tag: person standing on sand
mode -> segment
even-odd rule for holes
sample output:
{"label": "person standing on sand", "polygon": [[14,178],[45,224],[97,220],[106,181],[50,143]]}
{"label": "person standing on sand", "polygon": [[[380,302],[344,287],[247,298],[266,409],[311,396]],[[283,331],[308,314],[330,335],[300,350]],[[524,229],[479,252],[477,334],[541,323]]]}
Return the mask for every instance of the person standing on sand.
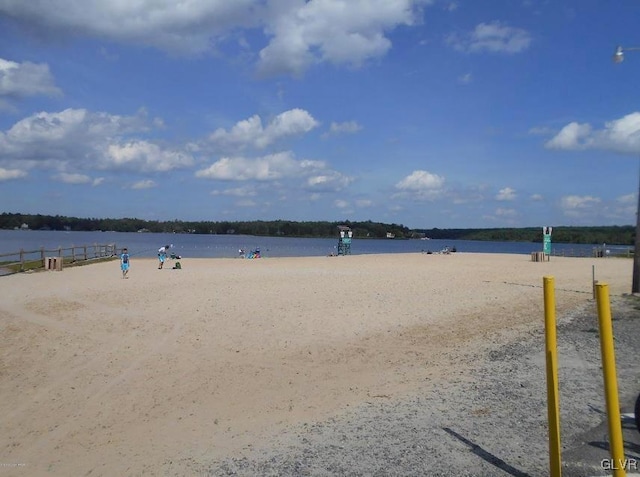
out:
{"label": "person standing on sand", "polygon": [[129,267],[130,257],[128,253],[128,249],[127,248],[123,248],[122,253],[120,257],[120,261],[122,273],[122,278],[128,278],[127,273],[128,275]]}
{"label": "person standing on sand", "polygon": [[158,250],[158,253],[159,265],[158,269],[162,269],[165,261],[167,257],[167,253],[170,247],[170,245],[166,245],[162,247]]}

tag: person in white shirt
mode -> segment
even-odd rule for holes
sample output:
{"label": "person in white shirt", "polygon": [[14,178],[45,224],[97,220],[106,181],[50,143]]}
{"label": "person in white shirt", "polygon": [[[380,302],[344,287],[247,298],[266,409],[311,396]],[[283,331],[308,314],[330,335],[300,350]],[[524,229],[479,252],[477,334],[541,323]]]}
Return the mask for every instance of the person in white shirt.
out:
{"label": "person in white shirt", "polygon": [[170,245],[166,245],[162,247],[158,250],[158,253],[159,265],[158,269],[162,269],[165,261],[167,257],[167,253],[170,247]]}

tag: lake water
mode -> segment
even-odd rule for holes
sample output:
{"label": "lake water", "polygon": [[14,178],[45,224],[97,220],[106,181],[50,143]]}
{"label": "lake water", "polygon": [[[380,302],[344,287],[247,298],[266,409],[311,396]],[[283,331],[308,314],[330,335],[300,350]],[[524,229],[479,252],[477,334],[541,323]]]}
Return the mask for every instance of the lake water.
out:
{"label": "lake water", "polygon": [[[34,231],[28,230],[0,230],[0,254],[14,253],[22,249],[26,251],[38,250],[43,246],[46,250],[98,244],[116,244],[117,248],[127,247],[132,256],[147,257],[155,257],[160,246],[169,244],[173,245],[172,251],[184,257],[205,258],[238,257],[238,249],[249,251],[259,248],[263,257],[325,256],[337,252],[338,238],[306,238],[266,237],[239,235],[156,234],[150,233]],[[500,242],[453,240],[401,240],[379,239],[352,239],[351,254],[410,253],[437,252],[447,247],[455,247],[458,252],[529,254],[534,251],[542,251],[542,243],[516,242]],[[595,245],[559,244],[552,244],[552,254],[581,255],[591,255]],[[632,247],[608,245],[612,252],[620,253]]]}

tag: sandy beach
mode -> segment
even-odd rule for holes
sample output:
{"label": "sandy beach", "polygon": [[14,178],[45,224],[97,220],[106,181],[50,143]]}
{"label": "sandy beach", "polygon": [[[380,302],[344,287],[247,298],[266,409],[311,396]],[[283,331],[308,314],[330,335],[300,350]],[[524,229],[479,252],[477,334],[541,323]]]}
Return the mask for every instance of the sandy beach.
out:
{"label": "sandy beach", "polygon": [[[631,259],[552,258],[549,262],[531,262],[529,255],[460,254],[402,254],[335,257],[242,259],[181,259],[182,270],[158,269],[156,260],[133,258],[128,279],[122,279],[118,261],[68,268],[60,272],[37,272],[1,277],[0,323],[3,339],[0,355],[0,405],[3,425],[0,435],[0,476],[144,475],[253,475],[230,465],[277,447],[281,450],[293,445],[303,429],[320,426],[372,405],[385,405],[386,412],[398,403],[420,396],[434,395],[454,382],[474,385],[471,363],[490,358],[491,351],[544,329],[542,276],[554,276],[559,317],[592,303],[592,277],[609,284],[612,297],[631,291]],[[330,469],[298,475],[336,475]],[[442,456],[422,454],[426,465]],[[545,388],[528,390],[544,400]],[[491,433],[510,436],[495,423]],[[437,402],[437,410],[457,403]],[[388,420],[407,418],[389,413]]]}

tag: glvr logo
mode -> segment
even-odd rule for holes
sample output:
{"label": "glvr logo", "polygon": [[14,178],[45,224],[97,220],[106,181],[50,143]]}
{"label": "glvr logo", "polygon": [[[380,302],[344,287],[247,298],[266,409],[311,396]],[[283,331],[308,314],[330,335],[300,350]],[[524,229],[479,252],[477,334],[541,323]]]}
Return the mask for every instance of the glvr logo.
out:
{"label": "glvr logo", "polygon": [[638,464],[637,459],[631,458],[626,458],[624,459],[603,459],[601,462],[601,467],[605,470],[638,470]]}

